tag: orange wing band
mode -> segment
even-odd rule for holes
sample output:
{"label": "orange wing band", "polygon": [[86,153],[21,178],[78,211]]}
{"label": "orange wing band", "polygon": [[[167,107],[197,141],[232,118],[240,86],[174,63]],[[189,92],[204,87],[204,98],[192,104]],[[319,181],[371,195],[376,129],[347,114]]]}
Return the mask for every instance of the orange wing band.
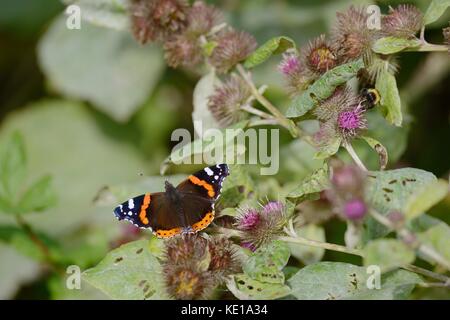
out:
{"label": "orange wing band", "polygon": [[215,196],[215,192],[212,185],[203,180],[201,180],[198,178],[192,175],[190,177],[189,175],[189,180],[194,184],[202,187],[206,189],[208,193],[208,196],[212,198]]}
{"label": "orange wing band", "polygon": [[151,199],[151,198],[150,194],[145,194],[142,206],[141,207],[139,215],[139,218],[143,224],[148,225],[149,223],[149,221],[147,217],[147,213],[146,211],[149,206]]}

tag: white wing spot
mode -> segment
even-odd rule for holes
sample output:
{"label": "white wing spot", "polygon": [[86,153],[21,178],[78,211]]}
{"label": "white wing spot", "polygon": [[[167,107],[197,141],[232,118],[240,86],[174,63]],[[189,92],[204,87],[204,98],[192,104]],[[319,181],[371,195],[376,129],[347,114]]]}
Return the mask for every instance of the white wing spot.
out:
{"label": "white wing spot", "polygon": [[211,176],[215,173],[208,167],[207,167],[203,170],[208,174],[206,175]]}
{"label": "white wing spot", "polygon": [[218,180],[219,178],[218,174],[217,176],[216,174],[214,177],[215,180]]}
{"label": "white wing spot", "polygon": [[133,212],[132,214],[132,211],[129,211],[128,214],[130,216],[132,216]]}
{"label": "white wing spot", "polygon": [[135,200],[131,199],[128,201],[128,205],[129,209],[134,209],[134,201]]}

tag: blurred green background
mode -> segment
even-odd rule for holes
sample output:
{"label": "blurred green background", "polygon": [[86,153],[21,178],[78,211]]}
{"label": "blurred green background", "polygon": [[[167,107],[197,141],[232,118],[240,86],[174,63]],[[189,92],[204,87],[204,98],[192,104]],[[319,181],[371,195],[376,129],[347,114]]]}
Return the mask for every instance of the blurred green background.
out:
{"label": "blurred green background", "polygon": [[[160,48],[154,45],[140,46],[126,33],[91,25],[83,20],[81,30],[68,30],[65,26],[63,3],[55,0],[2,0],[0,4],[0,145],[4,144],[14,131],[20,130],[24,138],[27,157],[27,182],[33,181],[44,174],[51,174],[58,199],[57,205],[41,213],[27,215],[26,219],[34,228],[59,241],[68,257],[83,268],[94,265],[119,241],[126,241],[127,231],[117,224],[111,212],[112,207],[101,191],[106,185],[121,190],[125,185],[156,192],[162,179],[148,177],[158,175],[161,162],[165,159],[174,143],[170,141],[171,131],[182,126],[192,131],[192,92],[201,74],[191,71],[171,69],[165,66]],[[403,129],[392,129],[384,124],[378,127],[380,139],[389,149],[391,157],[390,167],[409,166],[430,171],[440,177],[448,178],[450,159],[450,58],[444,54],[404,53],[399,58],[400,70],[398,78],[407,120]],[[260,44],[273,36],[284,35],[291,37],[301,46],[314,37],[327,32],[334,21],[335,13],[353,4],[370,3],[365,1],[216,0],[210,1],[225,11],[228,23],[254,34]],[[25,239],[0,237],[0,284],[0,299],[19,298],[90,298],[101,297],[96,291],[69,292],[63,288],[63,279],[43,267],[30,254]],[[286,106],[288,100],[283,91],[283,81],[275,69],[279,58],[274,58],[254,71],[256,82],[270,85],[269,96],[277,105]],[[294,157],[283,157],[279,178],[282,183],[294,174],[306,174]],[[427,39],[434,43],[442,42],[441,30],[450,18],[448,13],[427,31]],[[433,214],[449,222],[449,199],[434,209]],[[328,232],[328,241],[341,241],[343,229],[339,226]],[[369,164],[376,165],[376,156],[361,145],[359,151]],[[0,225],[15,225],[16,221],[9,215],[0,215]],[[403,1],[378,1],[383,11]],[[425,10],[429,0],[408,1]],[[283,152],[297,150],[286,137]],[[372,123],[383,121],[374,111]]]}

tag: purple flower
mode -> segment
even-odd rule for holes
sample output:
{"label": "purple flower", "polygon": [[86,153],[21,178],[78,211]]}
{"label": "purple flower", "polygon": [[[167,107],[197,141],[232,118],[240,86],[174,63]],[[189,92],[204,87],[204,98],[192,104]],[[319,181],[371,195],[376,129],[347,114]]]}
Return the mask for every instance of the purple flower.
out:
{"label": "purple flower", "polygon": [[254,209],[250,209],[246,211],[245,211],[239,219],[238,222],[238,228],[241,230],[245,230],[245,231],[253,229],[258,225],[260,221],[260,217],[259,213],[255,210]]}
{"label": "purple flower", "polygon": [[269,202],[265,205],[264,206],[262,210],[262,214],[269,216],[276,214],[283,214],[284,208],[284,204],[278,201],[273,201]]}
{"label": "purple flower", "polygon": [[358,130],[367,128],[367,121],[364,116],[365,111],[361,104],[359,104],[352,110],[342,111],[338,116],[338,126],[344,138],[348,138],[356,136]]}
{"label": "purple flower", "polygon": [[283,59],[279,65],[278,68],[280,72],[286,76],[290,76],[300,72],[302,71],[300,60],[298,56],[293,53],[283,54]]}
{"label": "purple flower", "polygon": [[351,220],[358,220],[362,218],[363,218],[367,211],[367,207],[365,203],[360,199],[354,199],[345,203],[344,208],[344,213],[347,218]]}

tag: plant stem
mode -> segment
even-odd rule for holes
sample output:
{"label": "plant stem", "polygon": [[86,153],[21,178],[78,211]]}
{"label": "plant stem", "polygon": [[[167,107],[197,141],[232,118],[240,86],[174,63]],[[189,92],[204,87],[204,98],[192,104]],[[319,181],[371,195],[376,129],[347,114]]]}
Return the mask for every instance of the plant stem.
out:
{"label": "plant stem", "polygon": [[405,266],[403,266],[403,269],[416,273],[421,274],[430,278],[432,278],[441,281],[445,283],[450,283],[450,278],[444,275],[430,271],[426,269],[421,268],[411,264]]}
{"label": "plant stem", "polygon": [[364,171],[368,171],[367,169],[356,153],[351,144],[352,143],[346,142],[344,142],[343,145],[344,147],[357,165]]}
{"label": "plant stem", "polygon": [[[417,249],[419,252],[435,261],[437,263],[443,266],[448,270],[450,270],[450,262],[446,260],[443,256],[432,247],[426,245],[417,240]],[[392,230],[396,231],[401,237],[414,236],[411,231],[403,227],[398,227],[394,224],[386,217],[381,214],[375,210],[371,209],[370,212],[371,216],[380,223]]]}
{"label": "plant stem", "polygon": [[444,52],[448,51],[448,47],[445,45],[441,45],[426,43],[423,44],[417,47],[406,48],[404,51],[407,52]]}
{"label": "plant stem", "polygon": [[54,263],[49,250],[45,243],[43,242],[37,234],[28,223],[24,220],[22,216],[18,215],[17,214],[16,219],[16,220],[19,225],[29,237],[32,241],[39,249],[43,255],[44,259],[51,265],[55,264]]}
{"label": "plant stem", "polygon": [[260,119],[251,121],[250,120],[249,127],[254,127],[266,125],[276,125],[278,123],[276,119]]}
{"label": "plant stem", "polygon": [[308,246],[321,248],[329,250],[341,252],[354,255],[362,256],[362,252],[360,250],[354,249],[350,249],[344,246],[339,245],[331,243],[317,241],[304,238],[300,237],[280,236],[278,239],[282,241],[299,244]]}
{"label": "plant stem", "polygon": [[294,137],[297,137],[301,135],[301,131],[292,121],[287,118],[268,100],[262,95],[256,87],[252,80],[250,75],[244,68],[241,64],[238,64],[236,68],[242,78],[246,83],[251,91],[256,100],[262,105],[275,117],[276,117],[280,124],[284,127],[289,130]]}
{"label": "plant stem", "polygon": [[269,114],[255,108],[250,106],[251,105],[243,105],[245,106],[241,106],[241,109],[248,112],[256,115],[262,118],[267,119],[269,119],[278,120]]}

